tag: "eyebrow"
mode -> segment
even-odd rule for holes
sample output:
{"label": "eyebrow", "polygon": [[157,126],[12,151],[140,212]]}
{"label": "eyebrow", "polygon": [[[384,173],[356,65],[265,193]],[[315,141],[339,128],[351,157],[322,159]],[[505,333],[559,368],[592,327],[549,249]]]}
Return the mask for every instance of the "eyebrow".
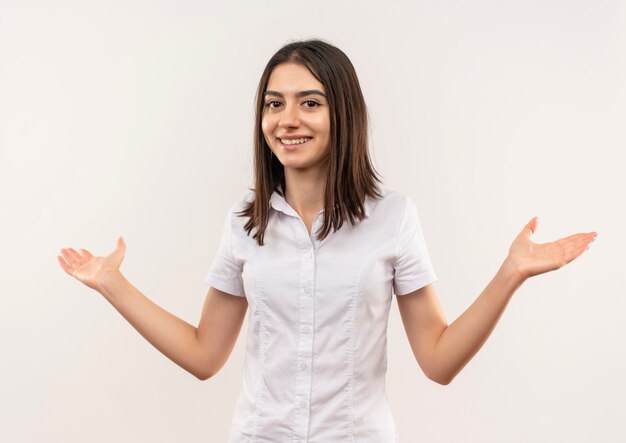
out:
{"label": "eyebrow", "polygon": [[[314,89],[310,90],[306,90],[296,93],[296,96],[299,98],[310,95],[319,95],[326,98],[326,95],[322,92],[318,90]],[[284,94],[281,93],[276,91],[267,90],[264,95],[264,96],[273,95],[271,96],[276,96],[282,98],[284,98]]]}

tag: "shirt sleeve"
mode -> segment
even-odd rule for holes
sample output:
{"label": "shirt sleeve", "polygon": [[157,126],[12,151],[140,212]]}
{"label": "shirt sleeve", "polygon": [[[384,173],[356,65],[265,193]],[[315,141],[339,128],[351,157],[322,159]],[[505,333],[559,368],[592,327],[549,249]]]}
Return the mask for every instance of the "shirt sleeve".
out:
{"label": "shirt sleeve", "polygon": [[393,286],[395,294],[399,296],[407,294],[423,287],[437,280],[429,255],[426,243],[424,239],[419,219],[416,205],[411,199],[407,197],[405,207],[400,222],[397,251],[394,263],[394,277]]}
{"label": "shirt sleeve", "polygon": [[204,282],[217,289],[232,295],[245,297],[242,274],[243,266],[242,262],[236,259],[233,254],[232,229],[234,206],[229,211],[223,226],[221,239],[217,254],[214,258],[211,266],[204,279]]}

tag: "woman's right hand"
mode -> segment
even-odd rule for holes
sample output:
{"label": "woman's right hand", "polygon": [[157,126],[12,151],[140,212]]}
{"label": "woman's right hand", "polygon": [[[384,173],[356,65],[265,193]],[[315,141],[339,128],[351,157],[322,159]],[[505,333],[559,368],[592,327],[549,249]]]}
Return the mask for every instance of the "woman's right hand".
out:
{"label": "woman's right hand", "polygon": [[126,247],[122,237],[119,236],[116,249],[106,257],[98,257],[94,256],[88,251],[84,249],[80,249],[80,253],[71,248],[65,248],[61,249],[62,256],[56,256],[59,262],[64,271],[84,284],[93,289],[99,291],[104,281],[109,277],[119,271],[119,268],[124,258]]}

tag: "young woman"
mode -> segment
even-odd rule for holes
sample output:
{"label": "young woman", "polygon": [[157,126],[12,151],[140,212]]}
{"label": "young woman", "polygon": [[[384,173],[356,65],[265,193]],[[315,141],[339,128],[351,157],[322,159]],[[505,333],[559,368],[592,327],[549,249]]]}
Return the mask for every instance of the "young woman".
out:
{"label": "young woman", "polygon": [[219,249],[205,280],[210,286],[197,328],[163,310],[131,285],[119,271],[127,247],[120,236],[115,251],[106,257],[95,257],[86,250],[62,249],[58,261],[66,272],[103,295],[145,338],[170,359],[203,381],[217,373],[227,361],[248,311],[248,322],[243,389],[236,408],[231,431],[231,442],[396,442],[395,426],[385,395],[386,329],[393,288],[413,354],[427,377],[440,384],[448,384],[478,351],[492,331],[514,292],[530,277],[562,267],[580,255],[596,237],[596,232],[576,234],[551,243],[537,244],[530,240],[538,225],[534,217],[515,238],[500,269],[471,306],[448,326],[432,282],[436,280],[413,200],[380,185],[369,158],[366,107],[354,68],[344,52],[320,39],[287,44],[271,58],[258,84],[255,138],[255,186],[233,205],[226,218]]}

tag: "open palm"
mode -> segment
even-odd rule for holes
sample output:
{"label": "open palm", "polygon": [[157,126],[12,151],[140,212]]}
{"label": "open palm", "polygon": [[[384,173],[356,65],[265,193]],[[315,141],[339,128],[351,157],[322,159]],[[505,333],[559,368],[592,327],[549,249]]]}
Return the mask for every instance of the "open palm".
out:
{"label": "open palm", "polygon": [[67,273],[91,288],[97,290],[101,287],[103,280],[113,272],[118,271],[121,264],[124,258],[126,246],[122,237],[118,237],[117,246],[112,253],[105,257],[98,257],[93,255],[88,251],[84,249],[80,249],[80,253],[71,248],[65,248],[61,249],[62,256],[56,256],[61,266]]}
{"label": "open palm", "polygon": [[588,247],[591,242],[595,240],[597,233],[595,232],[575,234],[552,242],[540,244],[531,241],[530,236],[536,231],[538,222],[535,216],[525,227],[512,243],[509,252],[509,257],[516,266],[523,278],[527,278],[557,269],[572,261],[584,252]]}

